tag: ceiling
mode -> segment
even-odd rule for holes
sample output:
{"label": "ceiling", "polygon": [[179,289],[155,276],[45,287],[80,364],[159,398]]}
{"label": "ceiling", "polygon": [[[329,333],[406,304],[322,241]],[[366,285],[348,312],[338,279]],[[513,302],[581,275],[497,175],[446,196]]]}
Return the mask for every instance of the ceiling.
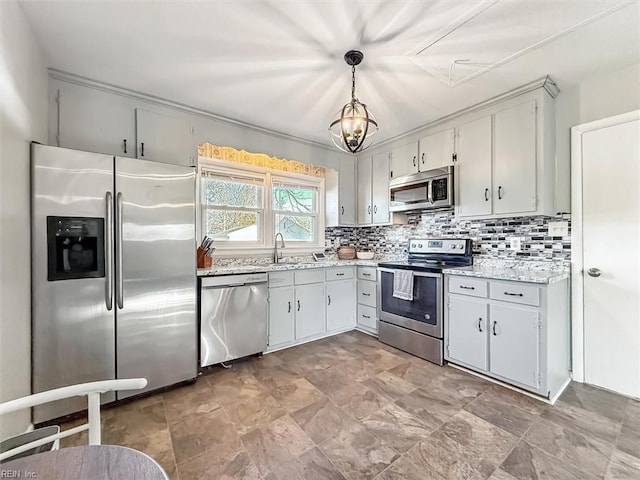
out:
{"label": "ceiling", "polygon": [[167,99],[278,132],[329,145],[328,125],[350,96],[351,71],[342,58],[347,49],[361,49],[366,57],[356,72],[356,96],[370,107],[380,124],[379,143],[548,74],[563,88],[580,83],[591,76],[640,62],[640,9],[638,0],[520,0],[360,1],[356,0],[294,1],[275,0],[149,1],[44,1],[20,0],[22,6],[46,55],[49,67]]}

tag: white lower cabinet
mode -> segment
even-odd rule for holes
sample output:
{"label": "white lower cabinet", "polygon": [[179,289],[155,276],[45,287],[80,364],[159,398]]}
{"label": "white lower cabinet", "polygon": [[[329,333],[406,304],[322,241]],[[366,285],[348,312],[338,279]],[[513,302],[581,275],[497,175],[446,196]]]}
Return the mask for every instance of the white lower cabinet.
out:
{"label": "white lower cabinet", "polygon": [[355,317],[355,284],[353,279],[349,280],[327,282],[326,286],[327,302],[326,313],[327,331],[343,330],[355,327],[356,322]]}
{"label": "white lower cabinet", "polygon": [[467,365],[484,371],[488,370],[487,320],[488,316],[488,306],[486,302],[479,300],[464,298],[457,296],[451,296],[449,303],[449,356]]}
{"label": "white lower cabinet", "polygon": [[535,309],[516,306],[494,304],[490,306],[491,326],[489,333],[489,349],[491,353],[490,369],[492,373],[536,389],[539,387],[540,373],[540,333],[539,312]]}
{"label": "white lower cabinet", "polygon": [[549,284],[538,284],[523,282],[473,278],[462,276],[446,275],[445,312],[445,358],[448,362],[462,366],[548,398],[555,398],[566,385],[570,377],[570,324],[568,279]]}
{"label": "white lower cabinet", "polygon": [[268,351],[284,348],[332,334],[353,329],[356,325],[356,297],[355,266],[318,268],[273,272],[269,272],[269,328]]}
{"label": "white lower cabinet", "polygon": [[325,291],[325,284],[310,284],[308,285],[296,286],[295,291],[296,306],[295,319],[295,339],[298,340],[320,334],[325,331],[325,305],[324,301]]}
{"label": "white lower cabinet", "polygon": [[269,333],[268,346],[274,346],[291,343],[295,340],[295,297],[293,287],[285,287],[281,288],[271,288],[269,291]]}
{"label": "white lower cabinet", "polygon": [[377,304],[376,287],[377,271],[376,267],[371,267],[359,266],[357,270],[357,313],[356,326],[358,329],[371,334],[377,335]]}

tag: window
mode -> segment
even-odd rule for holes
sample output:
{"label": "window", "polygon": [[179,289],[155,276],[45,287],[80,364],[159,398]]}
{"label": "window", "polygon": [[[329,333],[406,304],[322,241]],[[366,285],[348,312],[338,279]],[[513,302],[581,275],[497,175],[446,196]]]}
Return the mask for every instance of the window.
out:
{"label": "window", "polygon": [[285,240],[287,250],[309,252],[324,247],[324,180],[320,178],[282,172],[271,172],[265,169],[240,165],[230,167],[228,163],[216,162],[209,159],[200,161],[200,233],[214,238],[218,252],[226,252],[249,250],[258,254],[273,248],[275,235],[280,232]]}

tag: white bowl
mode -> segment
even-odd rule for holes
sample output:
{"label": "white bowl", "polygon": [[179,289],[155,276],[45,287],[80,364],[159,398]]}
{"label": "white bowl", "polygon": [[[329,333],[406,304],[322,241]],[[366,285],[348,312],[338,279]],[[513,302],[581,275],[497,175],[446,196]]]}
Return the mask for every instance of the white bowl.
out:
{"label": "white bowl", "polygon": [[360,259],[366,260],[370,260],[374,258],[374,253],[370,251],[360,251],[358,252],[357,253],[357,258]]}

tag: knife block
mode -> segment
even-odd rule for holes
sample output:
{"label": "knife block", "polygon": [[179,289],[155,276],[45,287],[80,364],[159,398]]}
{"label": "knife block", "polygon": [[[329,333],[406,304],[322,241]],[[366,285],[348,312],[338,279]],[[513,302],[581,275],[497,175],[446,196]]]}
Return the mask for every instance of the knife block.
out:
{"label": "knife block", "polygon": [[205,250],[198,246],[197,251],[197,268],[210,268],[212,265],[212,257],[206,256],[205,254]]}

